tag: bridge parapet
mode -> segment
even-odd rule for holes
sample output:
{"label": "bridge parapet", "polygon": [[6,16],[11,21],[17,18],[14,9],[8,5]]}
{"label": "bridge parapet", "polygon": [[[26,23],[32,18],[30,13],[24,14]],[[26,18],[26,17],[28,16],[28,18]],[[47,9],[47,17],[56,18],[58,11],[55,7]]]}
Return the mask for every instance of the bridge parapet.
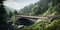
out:
{"label": "bridge parapet", "polygon": [[18,19],[18,18],[22,18],[23,16],[23,18],[32,19],[39,19],[50,20],[54,18],[59,17],[60,15],[52,16],[31,16],[19,15],[14,16]]}
{"label": "bridge parapet", "polygon": [[26,18],[35,19],[33,18],[38,19],[47,19],[49,17],[45,16],[27,16],[19,15],[14,16],[17,18],[23,17]]}

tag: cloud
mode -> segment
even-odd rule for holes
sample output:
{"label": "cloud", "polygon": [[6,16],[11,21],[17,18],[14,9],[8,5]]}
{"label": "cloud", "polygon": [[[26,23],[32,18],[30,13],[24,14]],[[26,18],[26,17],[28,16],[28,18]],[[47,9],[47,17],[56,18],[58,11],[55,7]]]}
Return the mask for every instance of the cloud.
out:
{"label": "cloud", "polygon": [[5,4],[4,5],[11,8],[15,9],[19,9],[20,7],[19,8],[20,4],[19,3],[12,1],[7,1],[3,3]]}
{"label": "cloud", "polygon": [[28,5],[37,1],[38,0],[8,0],[4,2],[4,5],[11,8],[19,10],[19,9],[23,8],[23,7]]}

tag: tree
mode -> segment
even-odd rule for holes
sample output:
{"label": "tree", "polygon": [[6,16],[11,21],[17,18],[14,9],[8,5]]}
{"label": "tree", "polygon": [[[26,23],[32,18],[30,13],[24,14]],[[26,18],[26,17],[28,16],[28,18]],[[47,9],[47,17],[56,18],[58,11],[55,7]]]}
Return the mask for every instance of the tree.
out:
{"label": "tree", "polygon": [[57,4],[59,4],[60,2],[60,0],[56,0]]}
{"label": "tree", "polygon": [[10,10],[9,14],[9,18],[10,18],[14,15],[13,14]]}
{"label": "tree", "polygon": [[20,12],[20,14],[25,15],[29,15],[31,13],[31,9],[32,9],[34,5],[32,4],[27,6],[26,6],[18,12]]}
{"label": "tree", "polygon": [[14,14],[14,15],[18,15],[19,14],[15,9]]}
{"label": "tree", "polygon": [[7,19],[6,15],[6,12],[2,1],[3,1],[5,0],[0,0],[0,30],[7,30],[8,27],[7,26],[6,20],[7,22],[6,17]]}
{"label": "tree", "polygon": [[36,6],[34,7],[33,7],[31,11],[32,15],[37,15],[41,13],[42,12],[40,7]]}

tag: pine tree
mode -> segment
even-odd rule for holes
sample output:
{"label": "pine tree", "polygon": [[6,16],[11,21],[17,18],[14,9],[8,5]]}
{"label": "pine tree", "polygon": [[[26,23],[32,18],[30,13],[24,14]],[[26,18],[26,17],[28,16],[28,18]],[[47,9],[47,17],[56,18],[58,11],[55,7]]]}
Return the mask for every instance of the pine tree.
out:
{"label": "pine tree", "polygon": [[14,14],[14,15],[18,15],[18,13],[15,9]]}
{"label": "pine tree", "polygon": [[7,26],[6,19],[6,13],[3,3],[4,0],[0,0],[0,30],[7,30]]}

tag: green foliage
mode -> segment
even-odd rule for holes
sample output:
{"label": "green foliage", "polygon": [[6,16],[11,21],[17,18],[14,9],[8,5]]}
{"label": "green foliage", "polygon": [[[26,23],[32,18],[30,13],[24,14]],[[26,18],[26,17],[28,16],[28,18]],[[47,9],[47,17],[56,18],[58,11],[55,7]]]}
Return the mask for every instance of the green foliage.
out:
{"label": "green foliage", "polygon": [[59,4],[60,2],[60,0],[56,0],[57,4]]}
{"label": "green foliage", "polygon": [[17,20],[14,15],[12,18],[11,16],[11,21],[15,22]]}
{"label": "green foliage", "polygon": [[35,6],[32,4],[28,6],[26,6],[18,12],[21,14],[22,15],[29,15],[31,13],[31,9]]}
{"label": "green foliage", "polygon": [[31,15],[36,15],[40,14],[41,10],[40,12],[41,8],[37,6],[36,6],[34,8],[33,6],[31,13],[33,14]]}
{"label": "green foliage", "polygon": [[59,8],[60,4],[56,5],[58,6],[55,6],[53,10],[55,10],[59,15],[60,13],[60,6]]}
{"label": "green foliage", "polygon": [[[44,0],[45,1],[41,2],[40,1],[34,4],[27,6],[20,10],[20,14],[25,15],[39,15],[43,13],[48,9],[47,0],[46,1]],[[46,4],[45,5],[45,3],[46,3]]]}
{"label": "green foliage", "polygon": [[14,15],[13,14],[10,10],[9,14],[9,18],[10,18]]}
{"label": "green foliage", "polygon": [[[47,8],[45,9],[44,10],[45,6],[46,5],[42,5],[39,1],[38,5],[35,4],[34,6],[31,10],[31,15],[37,15],[42,14],[44,16],[49,16],[60,15],[60,6],[59,2],[60,4],[60,0],[50,0],[48,4],[49,5],[45,7],[48,7],[48,10]],[[43,21],[32,25],[27,27],[22,28],[25,30],[60,30],[60,16],[58,17],[52,20],[54,21],[50,22],[47,22]],[[42,4],[44,1],[42,0]],[[58,4],[55,4],[56,3]],[[22,10],[22,12],[23,12],[23,11]],[[20,29],[19,28],[19,30],[20,30]]]}
{"label": "green foliage", "polygon": [[42,15],[47,16],[48,16],[52,14],[53,12],[52,11],[52,7],[50,8]]}
{"label": "green foliage", "polygon": [[7,20],[6,21],[7,15],[7,14],[4,7],[6,6],[3,5],[3,1],[5,0],[0,0],[0,30],[7,30],[8,27],[6,22]]}
{"label": "green foliage", "polygon": [[15,9],[14,14],[14,15],[18,15],[19,14]]}
{"label": "green foliage", "polygon": [[49,8],[53,7],[53,3],[52,0],[49,4],[48,2],[48,6]]}
{"label": "green foliage", "polygon": [[[48,23],[50,22],[45,22],[43,21],[38,23],[31,26],[28,26],[21,29],[26,30],[60,30],[60,19],[56,19],[58,20],[53,20],[55,21]],[[20,30],[20,29],[19,28],[19,30]]]}
{"label": "green foliage", "polygon": [[52,1],[53,2],[52,0],[48,5],[49,6],[48,10],[42,15],[47,16],[58,15],[60,14],[60,4],[57,4],[57,5],[53,7]]}
{"label": "green foliage", "polygon": [[[49,14],[50,16],[50,14],[54,14],[58,12],[55,12],[55,9],[59,11],[60,10],[60,5],[58,5],[60,2],[60,0],[39,0],[41,1],[34,3],[36,4],[32,4],[28,6],[27,6],[20,10],[20,14],[23,15],[40,15],[44,13],[45,14],[46,13],[46,15]],[[49,13],[47,13],[46,12],[47,10]],[[55,6],[59,6],[59,7],[55,7]],[[58,8],[59,8],[59,9],[58,10]],[[55,13],[53,13],[53,12],[54,12]]]}
{"label": "green foliage", "polygon": [[60,22],[59,24],[60,20],[53,20],[55,21],[51,22],[51,24],[47,24],[46,27],[47,30],[59,30],[60,28],[60,24],[59,26]]}

